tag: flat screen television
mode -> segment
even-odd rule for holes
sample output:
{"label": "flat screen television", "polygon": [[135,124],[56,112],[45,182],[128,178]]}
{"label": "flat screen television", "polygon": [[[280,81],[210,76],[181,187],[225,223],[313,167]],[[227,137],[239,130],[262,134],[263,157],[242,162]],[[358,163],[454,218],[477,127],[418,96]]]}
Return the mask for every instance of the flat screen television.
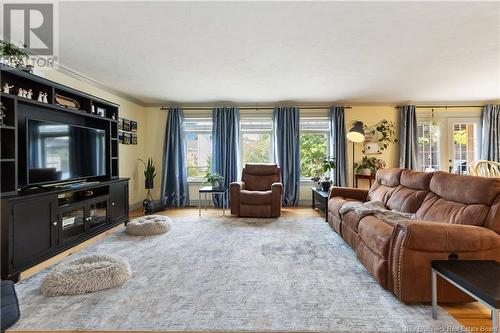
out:
{"label": "flat screen television", "polygon": [[84,127],[33,119],[27,119],[27,186],[65,182],[106,176],[106,134],[105,130]]}

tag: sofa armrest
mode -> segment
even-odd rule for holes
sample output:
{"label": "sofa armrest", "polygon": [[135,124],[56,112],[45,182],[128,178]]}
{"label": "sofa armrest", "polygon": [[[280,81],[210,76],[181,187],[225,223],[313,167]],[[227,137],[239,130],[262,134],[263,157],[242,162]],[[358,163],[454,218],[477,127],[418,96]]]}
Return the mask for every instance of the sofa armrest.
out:
{"label": "sofa armrest", "polygon": [[245,183],[243,182],[232,182],[229,187],[230,202],[231,214],[235,215],[239,215],[240,211],[240,191],[245,189],[246,187]]}
{"label": "sofa armrest", "polygon": [[407,220],[398,223],[396,228],[400,238],[403,237],[404,241],[400,244],[408,249],[420,251],[439,252],[455,253],[456,252],[466,252],[485,251],[497,248],[500,249],[500,235],[489,229],[484,227],[465,225],[423,221]]}
{"label": "sofa armrest", "polygon": [[272,193],[271,214],[272,217],[278,217],[281,215],[282,199],[283,191],[283,187],[282,183],[277,182],[272,184],[271,189]]}
{"label": "sofa armrest", "polygon": [[329,195],[329,199],[336,196],[345,197],[359,200],[360,201],[367,201],[368,194],[368,190],[364,189],[353,188],[343,187],[338,187],[334,186],[330,188]]}
{"label": "sofa armrest", "polygon": [[[408,220],[397,223],[394,229],[390,247],[389,260],[389,288],[403,303],[429,302],[431,298],[431,261],[436,260],[448,260],[454,258],[461,260],[500,260],[500,235],[489,229],[483,227],[423,221]],[[438,279],[438,302],[469,302],[470,298],[451,285]]]}

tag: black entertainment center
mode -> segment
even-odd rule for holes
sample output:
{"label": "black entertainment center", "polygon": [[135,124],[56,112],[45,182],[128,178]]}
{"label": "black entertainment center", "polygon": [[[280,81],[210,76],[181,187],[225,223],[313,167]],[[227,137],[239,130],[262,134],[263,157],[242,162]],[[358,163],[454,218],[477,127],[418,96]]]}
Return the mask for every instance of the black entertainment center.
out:
{"label": "black entertainment center", "polygon": [[[128,178],[118,178],[118,119],[119,105],[110,102],[54,82],[4,65],[0,65],[1,86],[14,86],[9,93],[1,91],[2,119],[0,126],[1,147],[0,154],[1,238],[1,278],[17,281],[21,272],[108,229],[128,221]],[[16,95],[19,88],[33,90],[33,95],[44,94],[47,98],[41,101]],[[104,112],[94,113],[96,109]]]}

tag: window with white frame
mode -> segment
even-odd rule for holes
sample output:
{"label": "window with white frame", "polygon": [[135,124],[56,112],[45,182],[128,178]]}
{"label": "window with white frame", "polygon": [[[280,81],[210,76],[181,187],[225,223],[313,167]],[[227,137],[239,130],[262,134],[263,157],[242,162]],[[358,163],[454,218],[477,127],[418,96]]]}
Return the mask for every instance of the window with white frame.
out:
{"label": "window with white frame", "polygon": [[417,115],[417,165],[419,170],[424,171],[430,171],[439,170],[462,174],[467,174],[470,163],[479,158],[480,142],[480,133],[481,127],[480,118],[481,110],[460,109],[454,110],[449,108],[444,110],[420,111]]}
{"label": "window with white frame", "polygon": [[301,118],[300,123],[300,154],[301,174],[301,178],[306,179],[323,175],[322,164],[322,160],[328,156],[329,156],[329,140],[330,134],[329,121],[327,117],[321,118]]}
{"label": "window with white frame", "polygon": [[212,119],[200,119],[194,118],[192,119],[185,119],[184,124],[186,157],[188,177],[190,180],[202,178],[211,168],[212,142]]}
{"label": "window with white frame", "polygon": [[440,151],[439,147],[440,139],[440,128],[438,123],[426,119],[417,121],[417,166],[419,171],[435,171],[440,169]]}
{"label": "window with white frame", "polygon": [[259,119],[254,118],[250,119],[241,119],[241,144],[242,166],[246,163],[269,163],[273,161],[272,146],[272,120],[265,118]]}

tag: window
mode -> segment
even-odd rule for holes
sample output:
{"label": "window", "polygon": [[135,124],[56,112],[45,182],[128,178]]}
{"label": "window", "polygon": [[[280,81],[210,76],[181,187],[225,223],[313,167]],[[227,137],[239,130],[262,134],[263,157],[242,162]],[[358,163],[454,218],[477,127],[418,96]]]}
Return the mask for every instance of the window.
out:
{"label": "window", "polygon": [[272,151],[272,119],[249,119],[247,120],[241,120],[241,140],[242,166],[246,163],[269,163],[273,160]]}
{"label": "window", "polygon": [[[480,132],[481,128],[480,119],[480,109],[476,110],[448,110],[438,111],[420,111],[417,115],[417,166],[420,171],[434,171],[440,170],[454,173],[467,174],[470,163],[479,158],[480,142]],[[463,116],[459,118],[455,116]]]}
{"label": "window", "polygon": [[478,141],[476,137],[477,130],[477,126],[475,122],[455,121],[450,122],[452,140],[451,145],[450,167],[452,172],[463,174],[467,173],[470,163],[478,158],[478,153],[476,147]]}
{"label": "window", "polygon": [[329,155],[329,122],[327,118],[310,118],[308,119],[301,119],[300,128],[300,153],[301,175],[302,178],[310,178],[323,175],[321,161]]}
{"label": "window", "polygon": [[422,121],[418,121],[417,126],[417,162],[418,170],[423,171],[435,171],[440,169],[440,161],[439,142],[440,129],[438,124],[428,120],[424,120]]}
{"label": "window", "polygon": [[203,177],[211,168],[212,138],[212,121],[209,119],[186,119],[184,123],[187,167],[188,175],[190,179]]}

